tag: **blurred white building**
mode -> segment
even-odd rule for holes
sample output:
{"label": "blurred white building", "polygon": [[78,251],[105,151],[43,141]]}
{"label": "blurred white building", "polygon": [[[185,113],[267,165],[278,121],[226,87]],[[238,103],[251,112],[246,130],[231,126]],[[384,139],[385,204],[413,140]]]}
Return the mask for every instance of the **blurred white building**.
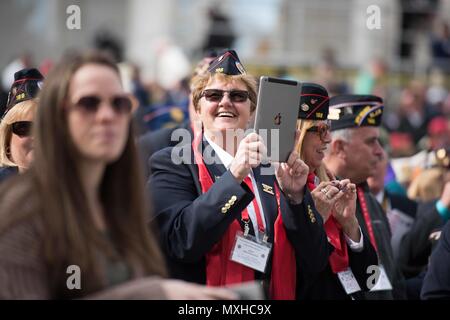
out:
{"label": "blurred white building", "polygon": [[[317,63],[323,49],[332,48],[340,65],[352,67],[361,67],[374,57],[383,57],[391,66],[399,63],[399,42],[401,23],[401,11],[400,0],[221,0],[38,0],[1,0],[0,5],[0,32],[1,36],[0,71],[17,55],[25,51],[32,53],[35,62],[39,63],[46,58],[55,59],[70,48],[81,49],[92,47],[94,34],[104,29],[123,42],[125,58],[139,64],[146,78],[157,78],[163,50],[163,43],[171,45],[177,51],[179,47],[189,60],[198,57],[209,27],[208,9],[212,7],[220,8],[230,19],[236,38],[235,45],[245,63],[258,63],[272,65],[308,65]],[[70,15],[65,11],[69,5],[77,5],[81,10],[81,30],[69,30],[65,24]],[[380,29],[369,30],[366,23],[370,15],[366,10],[371,4],[380,7]],[[441,13],[450,19],[450,0],[441,0]],[[170,65],[182,75],[186,70],[186,59],[180,58],[180,65]],[[180,53],[172,50],[172,55],[180,57]]]}

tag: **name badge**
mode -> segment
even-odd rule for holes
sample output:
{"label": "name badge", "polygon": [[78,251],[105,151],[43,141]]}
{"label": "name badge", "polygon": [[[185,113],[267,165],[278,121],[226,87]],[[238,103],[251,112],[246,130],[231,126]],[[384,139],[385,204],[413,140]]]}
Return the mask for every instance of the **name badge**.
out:
{"label": "name badge", "polygon": [[263,242],[258,242],[255,237],[238,233],[235,240],[235,244],[231,253],[230,259],[235,262],[246,266],[263,273],[265,272],[268,260],[271,250],[272,244],[262,241]]}
{"label": "name badge", "polygon": [[375,285],[370,291],[376,291],[391,290],[393,289],[390,281],[382,264],[378,265],[379,269],[379,275],[378,280]]}
{"label": "name badge", "polygon": [[347,270],[339,272],[337,275],[347,295],[348,294],[349,295],[356,292],[361,291],[361,289],[350,267]]}

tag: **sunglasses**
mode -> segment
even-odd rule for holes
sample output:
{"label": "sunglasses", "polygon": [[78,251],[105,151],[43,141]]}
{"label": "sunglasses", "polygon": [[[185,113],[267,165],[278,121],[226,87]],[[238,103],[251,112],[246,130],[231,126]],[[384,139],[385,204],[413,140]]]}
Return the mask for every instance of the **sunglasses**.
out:
{"label": "sunglasses", "polygon": [[[85,96],[80,98],[77,102],[73,104],[76,108],[80,109],[87,113],[91,113],[93,114],[97,112],[101,103],[104,100],[100,97],[95,95],[91,95],[89,96]],[[132,99],[128,96],[124,95],[117,95],[119,96],[114,96],[109,99],[109,102],[114,111],[118,114],[126,114],[130,113],[133,107],[133,103]]]}
{"label": "sunglasses", "polygon": [[321,122],[314,126],[308,129],[307,132],[316,132],[319,136],[320,140],[323,142],[325,142],[327,134],[329,133],[331,125],[331,123],[329,120],[325,122]]}
{"label": "sunglasses", "polygon": [[228,93],[231,102],[236,103],[245,102],[249,98],[249,94],[248,91],[240,90],[228,90],[230,91],[225,90],[215,89],[207,89],[202,92],[201,97],[205,97],[206,100],[210,102],[220,102],[222,99],[225,93]]}
{"label": "sunglasses", "polygon": [[30,136],[33,123],[32,121],[17,121],[19,122],[12,123],[12,132],[16,135],[20,137],[26,137]]}

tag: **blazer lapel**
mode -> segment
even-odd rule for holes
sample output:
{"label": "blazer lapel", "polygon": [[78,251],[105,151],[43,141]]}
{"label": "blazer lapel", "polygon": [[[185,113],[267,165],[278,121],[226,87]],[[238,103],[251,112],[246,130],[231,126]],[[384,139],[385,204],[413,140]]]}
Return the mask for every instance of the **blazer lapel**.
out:
{"label": "blazer lapel", "polygon": [[256,180],[261,203],[263,207],[264,216],[266,224],[266,231],[270,242],[273,242],[273,235],[274,237],[273,226],[276,219],[278,211],[275,193],[275,180],[274,175],[261,174],[262,165],[253,170],[254,175]]}

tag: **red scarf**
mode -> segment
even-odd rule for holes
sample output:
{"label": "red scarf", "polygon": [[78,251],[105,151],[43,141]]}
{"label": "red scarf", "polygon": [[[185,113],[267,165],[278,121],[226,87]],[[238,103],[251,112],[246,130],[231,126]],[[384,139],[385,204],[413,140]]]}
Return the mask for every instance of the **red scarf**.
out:
{"label": "red scarf", "polygon": [[[339,272],[344,271],[348,268],[349,264],[348,250],[347,245],[344,234],[342,228],[332,214],[324,224],[325,231],[329,240],[329,241],[334,248],[334,250],[330,256],[329,260],[333,273],[337,274]],[[315,177],[316,177],[314,173],[309,173],[307,180],[307,184],[310,191],[312,191],[316,188],[315,181]]]}
{"label": "red scarf", "polygon": [[[296,265],[294,249],[288,240],[282,220],[280,209],[280,194],[277,186],[275,183],[275,191],[277,200],[278,214],[274,227],[274,238],[272,264],[270,291],[271,299],[282,300],[291,300],[295,299],[296,293]],[[215,244],[211,250],[206,256],[206,284],[209,286],[223,286],[245,282],[254,280],[254,270],[241,264],[235,262],[230,259],[232,249],[235,242],[235,237],[238,232],[242,230],[239,222],[235,219],[230,225],[219,242]],[[202,134],[194,132],[195,138],[192,144],[195,160],[199,170],[199,180],[203,193],[207,192],[214,183],[205,165],[201,154],[198,148],[201,142]],[[246,208],[242,214],[248,216]]]}

